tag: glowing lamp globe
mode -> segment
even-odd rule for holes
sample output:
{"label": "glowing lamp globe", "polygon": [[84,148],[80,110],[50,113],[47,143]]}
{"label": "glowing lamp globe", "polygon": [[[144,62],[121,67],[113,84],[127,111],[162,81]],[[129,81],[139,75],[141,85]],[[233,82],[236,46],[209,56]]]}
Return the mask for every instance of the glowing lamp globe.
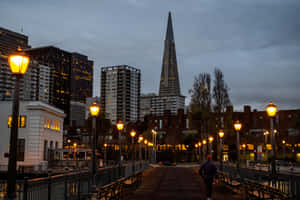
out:
{"label": "glowing lamp globe", "polygon": [[116,125],[118,130],[121,131],[123,130],[124,126],[124,125],[120,120]]}
{"label": "glowing lamp globe", "polygon": [[29,57],[28,57],[21,53],[21,48],[18,48],[18,52],[15,54],[9,56],[8,61],[10,68],[11,72],[14,74],[18,75],[22,75],[26,73],[29,63]]}
{"label": "glowing lamp globe", "polygon": [[245,149],[246,148],[246,144],[244,144],[241,146]]}
{"label": "glowing lamp globe", "polygon": [[210,135],[209,140],[210,143],[213,142],[214,138],[211,136]]}
{"label": "glowing lamp globe", "polygon": [[146,140],[144,140],[144,144],[146,144],[147,146],[148,141]]}
{"label": "glowing lamp globe", "polygon": [[224,133],[223,130],[220,130],[219,133],[218,133],[220,138],[223,138],[224,137]]}
{"label": "glowing lamp globe", "polygon": [[90,107],[90,112],[92,116],[98,116],[100,109],[100,108],[95,101]]}
{"label": "glowing lamp globe", "polygon": [[235,131],[240,131],[242,127],[242,125],[238,120],[234,123],[234,127]]}
{"label": "glowing lamp globe", "polygon": [[201,147],[202,143],[200,142],[198,142],[198,146]]}
{"label": "glowing lamp globe", "polygon": [[202,141],[203,145],[204,145],[208,142],[205,140]]}
{"label": "glowing lamp globe", "polygon": [[287,142],[284,140],[281,142],[284,144]]}
{"label": "glowing lamp globe", "polygon": [[77,147],[77,143],[75,143],[77,142],[73,143],[73,147],[76,148]]}
{"label": "glowing lamp globe", "polygon": [[106,148],[108,146],[107,143],[104,143],[104,147]]}
{"label": "glowing lamp globe", "polygon": [[130,133],[131,137],[135,137],[136,133],[133,129]]}
{"label": "glowing lamp globe", "polygon": [[198,144],[195,144],[195,148],[198,148]]}
{"label": "glowing lamp globe", "polygon": [[276,115],[277,107],[278,106],[274,105],[271,101],[266,108],[267,113],[269,117],[275,117]]}
{"label": "glowing lamp globe", "polygon": [[138,140],[139,140],[140,143],[143,139],[143,136],[139,136]]}

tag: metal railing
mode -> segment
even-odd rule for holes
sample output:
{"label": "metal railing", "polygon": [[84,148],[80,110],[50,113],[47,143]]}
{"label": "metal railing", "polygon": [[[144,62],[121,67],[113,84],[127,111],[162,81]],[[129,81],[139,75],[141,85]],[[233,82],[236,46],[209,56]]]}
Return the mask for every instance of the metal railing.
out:
{"label": "metal railing", "polygon": [[[91,178],[90,173],[87,169],[70,172],[57,175],[50,175],[47,177],[31,179],[17,180],[17,200],[64,200],[81,199],[85,199],[92,194],[89,193],[89,187],[91,183]],[[149,166],[148,162],[144,161],[137,161],[134,166],[130,163],[123,164],[120,171],[118,166],[112,166],[104,168],[98,168],[96,175],[96,182],[97,188],[111,183],[123,178],[127,178],[131,176],[136,176],[133,170],[138,171],[142,171],[148,168]],[[0,180],[0,200],[5,198],[6,194],[7,180]]]}
{"label": "metal railing", "polygon": [[[284,196],[289,197],[286,199],[300,199],[300,174],[294,174],[283,172],[277,173],[275,177],[272,177],[269,171],[253,169],[249,168],[240,168],[240,173],[238,177],[236,168],[230,165],[223,165],[223,172],[230,175],[233,179],[240,181],[241,183],[245,182],[249,185],[255,186],[261,186],[261,188],[265,188],[264,192],[268,191],[272,191],[280,193]],[[249,188],[246,190],[249,191]],[[254,184],[250,184],[253,182]]]}

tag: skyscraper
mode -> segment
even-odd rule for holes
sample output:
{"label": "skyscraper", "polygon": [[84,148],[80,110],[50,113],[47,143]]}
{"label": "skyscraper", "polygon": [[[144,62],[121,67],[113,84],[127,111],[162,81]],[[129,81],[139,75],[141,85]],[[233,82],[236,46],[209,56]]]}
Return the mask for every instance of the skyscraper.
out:
{"label": "skyscraper", "polygon": [[2,55],[6,55],[6,56],[11,54],[17,50],[19,46],[23,49],[26,49],[31,47],[28,44],[28,36],[18,33],[12,31],[7,29],[3,28],[0,27],[0,54]]}
{"label": "skyscraper", "polygon": [[140,103],[140,78],[141,74],[139,69],[126,65],[122,65],[118,66],[104,67],[101,70],[101,107],[113,124],[120,120],[124,122],[122,123],[134,122],[139,119]]}
{"label": "skyscraper", "polygon": [[164,53],[162,63],[162,68],[161,75],[159,92],[159,96],[180,96],[180,89],[178,71],[176,55],[175,44],[174,35],[173,30],[171,13],[169,12],[168,16],[168,20],[166,36],[164,43]]}
{"label": "skyscraper", "polygon": [[[62,109],[67,115],[64,121],[66,125],[83,125],[83,121],[85,118],[85,99],[92,96],[93,72],[93,61],[88,60],[87,56],[81,55],[82,54],[68,52],[53,46],[47,46],[43,47],[35,48],[25,50],[33,60],[37,61],[42,65],[50,67],[50,77],[43,77],[47,80],[50,80],[49,87],[49,92],[48,103]],[[43,83],[39,86],[42,87]]]}
{"label": "skyscraper", "polygon": [[[164,43],[164,52],[162,62],[162,67],[160,83],[159,91],[159,95],[151,97],[143,98],[143,103],[150,103],[150,107],[149,112],[143,111],[145,114],[149,113],[153,115],[163,115],[165,110],[170,110],[171,114],[176,114],[179,109],[183,109],[185,104],[185,97],[180,94],[180,88],[178,70],[176,55],[175,44],[173,29],[171,13],[169,11],[168,18],[166,35]],[[141,114],[140,119],[142,119],[145,117]],[[144,105],[143,107],[148,108]]]}

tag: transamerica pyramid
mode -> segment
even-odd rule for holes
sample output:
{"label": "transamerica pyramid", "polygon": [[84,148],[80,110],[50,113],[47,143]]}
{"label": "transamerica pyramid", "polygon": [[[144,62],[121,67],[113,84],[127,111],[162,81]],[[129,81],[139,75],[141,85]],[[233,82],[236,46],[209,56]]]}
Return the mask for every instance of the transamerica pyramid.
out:
{"label": "transamerica pyramid", "polygon": [[159,92],[159,96],[181,96],[180,92],[180,88],[178,72],[176,54],[174,36],[172,24],[172,20],[171,13],[170,11],[168,15],[168,20],[166,36],[164,46],[164,51],[162,63],[162,68],[161,75]]}

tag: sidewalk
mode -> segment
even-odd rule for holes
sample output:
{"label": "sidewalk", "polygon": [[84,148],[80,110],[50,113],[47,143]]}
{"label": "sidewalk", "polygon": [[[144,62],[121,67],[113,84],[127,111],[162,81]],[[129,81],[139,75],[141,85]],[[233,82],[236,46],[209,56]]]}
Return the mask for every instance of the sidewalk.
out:
{"label": "sidewalk", "polygon": [[[205,186],[203,182],[201,177],[197,174],[197,170],[195,168],[177,167],[156,167],[149,170],[144,174],[143,179],[142,185],[131,195],[130,200],[161,200],[159,199],[168,200],[196,200],[206,199],[205,194]],[[213,186],[213,199],[228,200],[238,200],[242,198],[234,194],[222,184],[220,183]]]}

